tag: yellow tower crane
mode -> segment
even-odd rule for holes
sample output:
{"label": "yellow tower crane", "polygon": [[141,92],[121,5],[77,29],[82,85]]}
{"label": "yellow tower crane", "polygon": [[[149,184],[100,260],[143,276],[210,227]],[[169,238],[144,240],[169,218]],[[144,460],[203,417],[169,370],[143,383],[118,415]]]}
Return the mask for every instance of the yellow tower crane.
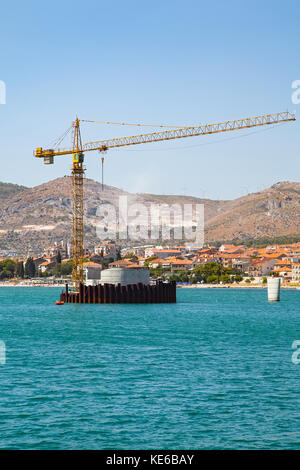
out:
{"label": "yellow tower crane", "polygon": [[[75,288],[79,288],[79,284],[83,282],[83,269],[82,264],[83,254],[83,198],[84,152],[93,151],[97,150],[101,152],[105,152],[109,149],[133,145],[177,139],[187,137],[205,135],[237,130],[267,125],[271,125],[291,121],[295,121],[295,115],[287,111],[285,112],[265,115],[220,123],[186,127],[181,128],[173,126],[150,126],[151,127],[167,127],[169,130],[126,137],[116,138],[86,143],[82,144],[80,128],[80,122],[84,120],[76,119],[68,130],[56,144],[59,145],[69,130],[73,129],[73,147],[65,149],[56,148],[50,149],[36,148],[34,156],[38,158],[43,158],[45,164],[54,164],[54,156],[73,155],[72,178],[73,200],[73,284]],[[106,124],[120,124],[124,125],[127,123],[115,123],[101,122]],[[127,124],[141,126],[143,124]],[[86,122],[99,122],[101,121],[83,121]],[[102,158],[102,169],[103,167],[103,156]],[[175,128],[170,130],[171,127]]]}

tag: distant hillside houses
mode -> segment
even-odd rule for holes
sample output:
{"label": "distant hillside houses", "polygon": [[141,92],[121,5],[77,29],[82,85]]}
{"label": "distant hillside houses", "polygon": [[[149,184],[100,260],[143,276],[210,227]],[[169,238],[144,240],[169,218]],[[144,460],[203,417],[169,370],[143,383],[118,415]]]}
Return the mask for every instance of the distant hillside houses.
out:
{"label": "distant hillside houses", "polygon": [[95,246],[94,250],[94,254],[102,256],[107,259],[111,259],[115,260],[120,253],[122,247],[118,244],[112,242],[110,243],[105,243]]}
{"label": "distant hillside houses", "polygon": [[[107,241],[96,246],[92,249],[85,249],[83,263],[84,272],[86,280],[93,281],[99,279],[101,271],[108,268],[139,269],[148,268],[153,276],[172,276],[177,273],[181,273],[186,278],[191,279],[197,272],[198,267],[212,266],[222,267],[218,275],[241,275],[239,278],[262,279],[267,276],[278,276],[287,282],[300,283],[300,242],[291,244],[271,245],[264,248],[248,247],[244,245],[222,244],[218,247],[213,245],[198,247],[185,245],[171,246],[144,246],[122,248],[119,243]],[[6,256],[12,253],[2,249],[0,261],[11,259],[17,264],[23,263],[24,271],[29,259],[36,276],[71,276],[72,270],[72,250],[68,242],[60,241],[50,246],[46,246],[38,256],[19,259],[15,256]]]}

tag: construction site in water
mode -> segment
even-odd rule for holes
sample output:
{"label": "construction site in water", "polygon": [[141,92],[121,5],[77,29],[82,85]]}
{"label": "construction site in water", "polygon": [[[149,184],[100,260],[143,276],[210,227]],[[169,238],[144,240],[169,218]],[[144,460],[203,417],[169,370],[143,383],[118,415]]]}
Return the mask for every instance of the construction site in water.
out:
{"label": "construction site in water", "polygon": [[[85,285],[83,272],[84,242],[83,204],[84,152],[97,151],[102,154],[110,149],[141,144],[179,139],[188,137],[214,134],[268,125],[273,125],[291,121],[295,121],[295,115],[287,111],[285,112],[265,115],[220,123],[197,126],[178,127],[161,125],[161,126],[137,124],[104,122],[108,124],[130,125],[168,128],[167,130],[151,133],[91,142],[82,143],[80,122],[98,122],[76,119],[63,135],[57,142],[53,149],[35,148],[34,157],[43,158],[45,164],[54,164],[54,158],[71,154],[73,159],[72,170],[73,226],[72,254],[73,258],[72,281],[73,285],[70,289],[67,284],[65,290],[61,295],[59,304],[68,303],[167,303],[176,302],[176,282],[164,283],[159,281],[151,286],[145,269],[129,273],[123,268],[122,272],[114,271],[114,268],[104,271],[103,276],[97,285],[89,286]],[[64,149],[59,147],[63,140],[72,131],[72,147]],[[102,155],[102,186],[104,158]]]}

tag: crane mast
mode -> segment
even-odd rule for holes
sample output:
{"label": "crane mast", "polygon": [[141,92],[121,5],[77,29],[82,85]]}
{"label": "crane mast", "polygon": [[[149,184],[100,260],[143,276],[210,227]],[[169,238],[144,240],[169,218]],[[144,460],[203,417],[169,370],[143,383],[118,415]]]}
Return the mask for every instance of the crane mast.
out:
{"label": "crane mast", "polygon": [[[73,208],[73,284],[75,289],[79,288],[80,283],[83,283],[83,270],[82,261],[84,256],[83,239],[83,199],[84,153],[97,150],[101,152],[107,151],[108,149],[140,144],[170,140],[188,137],[212,134],[286,122],[295,121],[295,115],[287,111],[280,113],[270,114],[226,122],[196,126],[192,126],[157,132],[126,137],[90,142],[82,144],[80,128],[80,121],[77,117],[72,126],[73,134],[73,144],[72,148],[62,149],[44,149],[41,147],[36,148],[34,156],[38,158],[43,158],[45,164],[54,164],[54,156],[73,155],[72,176]],[[103,156],[102,158],[102,172],[103,170]]]}
{"label": "crane mast", "polygon": [[72,177],[73,215],[73,241],[72,245],[73,255],[73,260],[72,275],[74,286],[79,286],[80,282],[83,282],[83,271],[82,260],[84,255],[83,234],[83,181],[84,169],[83,165],[84,157],[82,151],[82,143],[80,129],[80,122],[77,117],[73,125],[73,154]]}

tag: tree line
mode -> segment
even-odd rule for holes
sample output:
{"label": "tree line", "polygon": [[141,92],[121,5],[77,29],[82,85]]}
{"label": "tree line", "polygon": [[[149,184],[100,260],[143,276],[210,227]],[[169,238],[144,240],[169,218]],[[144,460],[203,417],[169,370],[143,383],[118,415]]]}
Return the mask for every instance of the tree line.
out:
{"label": "tree line", "polygon": [[35,277],[35,266],[32,258],[29,258],[25,264],[25,268],[23,262],[17,262],[10,259],[6,259],[0,262],[0,279],[10,279],[16,277],[22,278],[29,277]]}
{"label": "tree line", "polygon": [[60,252],[56,257],[55,264],[53,268],[47,272],[41,273],[36,266],[32,257],[29,257],[25,263],[25,265],[23,261],[15,261],[11,259],[5,259],[0,262],[0,280],[11,279],[16,277],[21,279],[28,278],[33,278],[38,276],[42,277],[46,277],[53,276],[57,277],[70,275],[72,272],[72,260],[65,263],[62,263]]}
{"label": "tree line", "polygon": [[209,262],[205,264],[197,266],[191,271],[183,271],[179,270],[172,272],[167,268],[158,267],[150,270],[151,277],[155,278],[160,277],[167,280],[174,280],[178,282],[203,283],[211,283],[216,284],[221,283],[225,284],[235,282],[239,282],[243,280],[243,276],[241,272],[230,268],[225,267],[218,263],[214,262]]}

